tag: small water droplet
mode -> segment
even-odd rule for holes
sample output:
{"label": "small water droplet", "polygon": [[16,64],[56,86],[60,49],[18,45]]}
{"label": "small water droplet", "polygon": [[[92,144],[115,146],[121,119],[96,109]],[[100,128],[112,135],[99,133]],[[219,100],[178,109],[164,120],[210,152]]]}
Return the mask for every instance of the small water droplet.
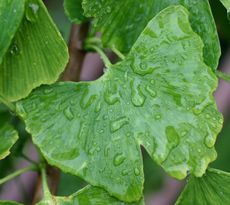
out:
{"label": "small water droplet", "polygon": [[64,110],[64,114],[66,118],[70,121],[74,119],[74,115],[72,109],[69,107],[68,107]]}
{"label": "small water droplet", "polygon": [[92,95],[90,94],[88,89],[86,90],[85,90],[81,98],[80,103],[81,108],[84,109],[88,108],[94,101],[97,97],[97,95]]}
{"label": "small water droplet", "polygon": [[16,55],[20,53],[20,50],[17,44],[13,43],[11,47],[10,48],[10,54],[12,55]]}
{"label": "small water droplet", "polygon": [[140,174],[140,172],[138,168],[135,168],[134,170],[134,174],[137,176],[141,175]]}
{"label": "small water droplet", "polygon": [[162,119],[161,118],[161,115],[157,114],[156,116],[155,114],[155,119],[158,120]]}
{"label": "small water droplet", "polygon": [[178,145],[180,141],[180,138],[176,130],[173,126],[167,126],[165,130],[166,135],[170,146],[173,147],[179,146]]}
{"label": "small water droplet", "polygon": [[207,133],[206,138],[205,136],[205,141],[204,142],[207,147],[210,148],[214,147],[216,140],[216,138],[212,135],[210,134],[212,133]]}
{"label": "small water droplet", "polygon": [[152,87],[148,85],[147,87],[146,85],[146,90],[150,95],[150,96],[155,98],[157,94],[153,87]]}
{"label": "small water droplet", "polygon": [[27,8],[26,9],[26,19],[31,22],[35,22],[37,18],[39,9],[40,8],[38,4],[34,3],[29,3]]}
{"label": "small water droplet", "polygon": [[118,90],[116,85],[111,83],[110,84],[109,89],[107,89],[104,95],[104,98],[107,104],[112,105],[120,101],[120,96],[118,92],[116,91]]}
{"label": "small water droplet", "polygon": [[104,156],[107,157],[108,157],[109,151],[110,149],[109,144],[104,150]]}
{"label": "small water droplet", "polygon": [[53,89],[52,88],[48,88],[44,90],[44,94],[49,94],[53,92]]}
{"label": "small water droplet", "polygon": [[111,13],[111,8],[112,7],[108,6],[106,8],[107,13]]}
{"label": "small water droplet", "polygon": [[113,162],[115,166],[119,166],[120,165],[125,161],[126,157],[122,154],[117,154],[114,158]]}
{"label": "small water droplet", "polygon": [[202,112],[211,102],[210,98],[206,98],[203,102],[195,106],[192,110],[195,115],[198,115],[202,113]]}
{"label": "small water droplet", "polygon": [[125,125],[129,123],[129,119],[126,117],[121,117],[111,123],[110,127],[112,132],[118,131],[120,129]]}
{"label": "small water droplet", "polygon": [[101,103],[102,102],[98,101],[95,108],[95,112],[98,113],[101,109]]}
{"label": "small water droplet", "polygon": [[122,172],[122,176],[124,176],[128,175],[129,171],[128,173],[128,170],[123,170]]}
{"label": "small water droplet", "polygon": [[143,106],[146,98],[143,93],[141,89],[141,87],[139,83],[138,86],[135,82],[131,81],[131,92],[132,102],[134,106],[139,107]]}

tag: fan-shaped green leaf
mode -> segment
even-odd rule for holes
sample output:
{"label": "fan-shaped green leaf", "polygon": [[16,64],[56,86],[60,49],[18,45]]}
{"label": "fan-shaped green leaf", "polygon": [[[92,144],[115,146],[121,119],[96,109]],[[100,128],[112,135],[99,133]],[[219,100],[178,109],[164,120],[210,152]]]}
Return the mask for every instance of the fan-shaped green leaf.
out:
{"label": "fan-shaped green leaf", "polygon": [[202,54],[203,44],[199,36],[192,31],[189,23],[187,10],[181,6],[171,6],[163,11],[152,20],[147,26],[136,42],[125,60],[114,65],[106,72],[102,78],[94,82],[68,83],[60,83],[50,86],[45,86],[32,93],[30,97],[17,103],[17,111],[25,121],[27,129],[32,135],[34,143],[37,144],[48,161],[65,171],[80,176],[93,185],[102,187],[121,200],[130,201],[138,200],[141,196],[144,177],[140,145],[143,145],[153,159],[174,177],[181,179],[185,177],[188,171],[197,176],[203,176],[208,164],[216,158],[216,153],[213,146],[222,125],[222,118],[217,110],[212,94],[217,85],[217,79],[209,67],[204,64]]}
{"label": "fan-shaped green leaf", "polygon": [[69,197],[53,197],[49,199],[46,199],[37,204],[40,205],[48,205],[52,204],[59,205],[106,205],[144,205],[144,203],[142,199],[140,202],[128,203],[122,202],[117,199],[112,197],[107,193],[103,190],[95,187],[88,186],[74,194]]}
{"label": "fan-shaped green leaf", "polygon": [[0,124],[0,160],[4,158],[10,154],[10,150],[13,145],[14,145],[18,138],[18,135],[16,131],[12,126],[6,123],[2,123],[4,124]]}
{"label": "fan-shaped green leaf", "polygon": [[0,201],[0,205],[23,205],[19,203],[18,202],[10,201],[9,201]]}
{"label": "fan-shaped green leaf", "polygon": [[50,18],[44,5],[41,0],[26,0],[25,16],[13,40],[11,45],[0,66],[0,94],[9,100],[14,101],[19,99],[28,95],[31,90],[41,84],[47,84],[55,82],[59,75],[63,70],[68,59],[68,54],[66,45],[60,34]]}
{"label": "fan-shaped green leaf", "polygon": [[95,25],[102,33],[102,39],[105,46],[110,47],[114,47],[123,52],[128,52],[150,19],[151,19],[160,11],[170,5],[176,5],[180,4],[186,7],[190,13],[190,20],[192,27],[201,37],[204,43],[204,53],[205,63],[215,70],[217,67],[220,55],[220,47],[217,33],[214,20],[211,11],[208,0],[147,0],[143,1],[133,0],[93,0],[83,0],[83,8],[85,12],[85,16],[91,17],[95,17]]}
{"label": "fan-shaped green leaf", "polygon": [[0,64],[1,64],[3,57],[8,49],[15,34],[19,26],[24,14],[24,7],[25,1],[23,0],[3,0],[5,1],[0,1],[0,25],[1,29],[0,38]]}
{"label": "fan-shaped green leaf", "polygon": [[86,20],[86,16],[85,18],[83,14],[84,12],[82,6],[82,0],[65,0],[64,3],[65,12],[67,16],[68,16],[71,21],[78,24]]}
{"label": "fan-shaped green leaf", "polygon": [[203,177],[199,178],[197,178],[193,176],[191,176],[184,190],[178,200],[176,204],[179,205],[226,205],[230,204],[230,174],[219,170],[213,169],[208,169],[206,173]]}

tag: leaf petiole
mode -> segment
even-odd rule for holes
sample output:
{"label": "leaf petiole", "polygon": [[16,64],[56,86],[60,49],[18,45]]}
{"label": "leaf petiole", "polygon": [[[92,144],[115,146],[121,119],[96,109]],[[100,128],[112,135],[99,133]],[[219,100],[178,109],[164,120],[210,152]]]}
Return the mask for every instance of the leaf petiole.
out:
{"label": "leaf petiole", "polygon": [[216,71],[216,73],[217,77],[218,77],[228,82],[229,84],[230,82],[230,75],[220,71]]}
{"label": "leaf petiole", "polygon": [[42,196],[46,199],[48,199],[52,197],[51,192],[50,194],[49,187],[47,181],[46,170],[46,166],[44,165],[43,164],[40,168],[42,177],[42,181],[43,193],[44,196]]}
{"label": "leaf petiole", "polygon": [[106,68],[110,68],[112,65],[112,64],[102,49],[94,45],[89,45],[88,48],[95,50],[100,56],[104,63],[106,67]]}
{"label": "leaf petiole", "polygon": [[121,60],[124,60],[125,59],[125,55],[124,55],[115,47],[113,47],[112,50]]}
{"label": "leaf petiole", "polygon": [[20,175],[29,171],[34,171],[38,170],[38,166],[36,165],[32,165],[27,167],[26,167],[16,171],[9,175],[1,179],[0,180],[0,185],[5,183],[10,180]]}

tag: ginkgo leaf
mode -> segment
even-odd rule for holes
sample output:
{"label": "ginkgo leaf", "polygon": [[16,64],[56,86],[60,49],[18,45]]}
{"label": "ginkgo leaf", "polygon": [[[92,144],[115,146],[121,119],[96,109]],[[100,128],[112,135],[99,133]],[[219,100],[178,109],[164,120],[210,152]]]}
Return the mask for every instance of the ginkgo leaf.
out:
{"label": "ginkgo leaf", "polygon": [[229,13],[230,9],[230,0],[220,0],[221,2],[228,11]]}
{"label": "ginkgo leaf", "polygon": [[66,15],[70,18],[71,21],[77,24],[79,24],[86,20],[86,18],[83,14],[84,12],[82,6],[82,0],[65,0],[64,2],[64,6]]}
{"label": "ginkgo leaf", "polygon": [[46,9],[41,0],[26,0],[25,15],[8,51],[4,58],[2,63],[0,66],[0,94],[10,101],[14,101],[27,96],[32,89],[42,84],[49,84],[55,82],[62,71],[63,71],[68,59],[68,54],[66,45],[60,34],[48,14]]}
{"label": "ginkgo leaf", "polygon": [[40,205],[48,205],[52,204],[59,205],[106,205],[144,205],[144,201],[142,199],[140,202],[128,203],[123,202],[118,200],[118,199],[112,197],[102,189],[90,186],[88,186],[74,194],[68,197],[55,197],[53,195],[50,199],[46,199],[37,204]]}
{"label": "ginkgo leaf", "polygon": [[11,201],[0,201],[0,205],[22,205],[22,204],[17,202]]}
{"label": "ginkgo leaf", "polygon": [[176,203],[176,205],[226,205],[230,204],[230,173],[228,173],[218,170],[209,168],[203,177],[199,178],[197,178],[193,176],[191,176],[184,190],[179,198]]}
{"label": "ginkgo leaf", "polygon": [[[180,4],[186,7],[190,13],[190,20],[192,27],[201,37],[204,43],[204,59],[206,64],[215,70],[218,65],[220,54],[220,48],[217,31],[208,0],[147,0],[143,1],[135,0],[103,0],[105,1],[97,0],[83,0],[83,7],[85,16],[95,18],[95,25],[102,33],[102,40],[105,46],[110,48],[115,47],[122,52],[128,52],[150,19],[151,19],[160,11],[170,5],[176,5]],[[72,0],[74,3],[76,0]]]}
{"label": "ginkgo leaf", "polygon": [[18,138],[18,134],[16,130],[10,125],[7,123],[1,123],[0,126],[0,160],[1,160],[10,154],[10,150],[12,147],[16,142]]}
{"label": "ginkgo leaf", "polygon": [[170,6],[150,21],[134,45],[127,57],[122,61],[110,67],[101,79],[93,82],[67,83],[60,83],[49,86],[44,86],[36,90],[26,99],[16,103],[16,108],[19,115],[25,120],[27,131],[32,134],[33,140],[48,161],[64,171],[80,176],[93,185],[105,188],[111,195],[128,202],[137,200],[141,197],[144,178],[140,145],[143,145],[153,159],[171,175],[179,179],[186,177],[188,171],[197,176],[203,176],[208,164],[216,158],[216,153],[214,147],[216,137],[222,126],[222,116],[217,110],[212,94],[217,86],[217,79],[209,67],[204,64],[202,54],[203,44],[201,39],[190,27],[187,10],[181,6]]}
{"label": "ginkgo leaf", "polygon": [[24,14],[24,7],[25,1],[23,0],[3,0],[5,1],[0,1],[0,25],[1,29],[0,38],[0,64],[1,64],[3,57],[8,49],[15,34],[19,26]]}

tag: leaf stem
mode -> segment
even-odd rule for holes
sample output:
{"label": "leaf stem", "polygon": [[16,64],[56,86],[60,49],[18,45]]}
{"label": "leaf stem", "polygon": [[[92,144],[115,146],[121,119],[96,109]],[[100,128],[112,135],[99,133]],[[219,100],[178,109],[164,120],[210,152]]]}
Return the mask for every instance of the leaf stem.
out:
{"label": "leaf stem", "polygon": [[102,49],[94,45],[89,45],[88,48],[90,48],[96,51],[100,56],[104,63],[105,64],[106,68],[110,68],[112,65],[112,64]]}
{"label": "leaf stem", "polygon": [[3,184],[8,181],[26,172],[30,171],[34,171],[38,169],[38,166],[36,165],[32,165],[27,167],[26,167],[16,171],[9,175],[1,179],[0,180],[0,185]]}
{"label": "leaf stem", "polygon": [[47,181],[46,166],[43,164],[40,169],[41,169],[42,180],[43,194],[45,199],[47,199],[51,198],[51,195]]}
{"label": "leaf stem", "polygon": [[229,84],[230,82],[230,75],[223,72],[217,70],[216,73],[217,76],[222,79],[228,82]]}
{"label": "leaf stem", "polygon": [[125,59],[125,55],[120,52],[116,47],[113,47],[112,50],[120,59],[124,60]]}
{"label": "leaf stem", "polygon": [[7,106],[12,112],[15,112],[16,110],[16,108],[14,104],[6,99],[1,95],[0,96],[0,102],[1,102]]}

